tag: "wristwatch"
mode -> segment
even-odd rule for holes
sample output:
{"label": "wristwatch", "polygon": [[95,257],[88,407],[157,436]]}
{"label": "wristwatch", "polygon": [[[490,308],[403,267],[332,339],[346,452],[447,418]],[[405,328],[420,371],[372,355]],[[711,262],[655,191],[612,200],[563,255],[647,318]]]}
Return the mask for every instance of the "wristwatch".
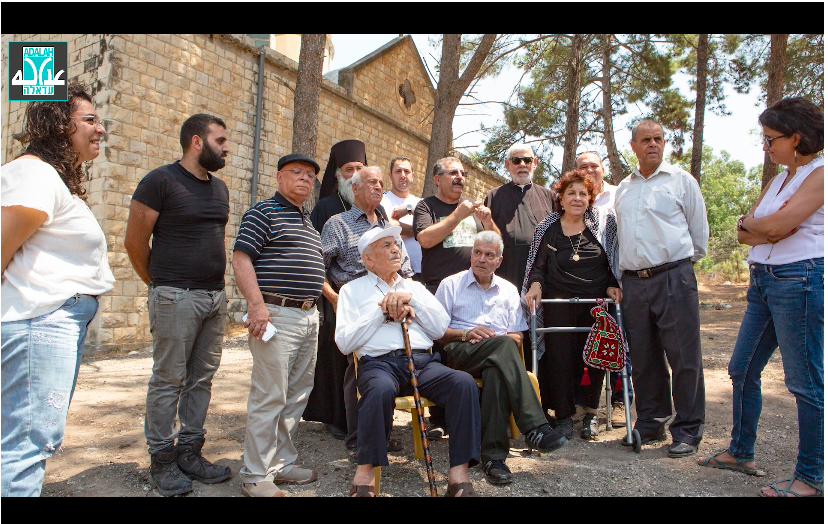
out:
{"label": "wristwatch", "polygon": [[465,342],[466,340],[467,334],[469,330],[464,330],[460,340],[461,342]]}
{"label": "wristwatch", "polygon": [[747,230],[743,228],[742,224],[744,219],[747,218],[747,215],[743,215],[738,219],[737,226],[737,230],[742,231],[747,231]]}
{"label": "wristwatch", "polygon": [[406,205],[407,214],[413,214],[413,207],[410,203]]}

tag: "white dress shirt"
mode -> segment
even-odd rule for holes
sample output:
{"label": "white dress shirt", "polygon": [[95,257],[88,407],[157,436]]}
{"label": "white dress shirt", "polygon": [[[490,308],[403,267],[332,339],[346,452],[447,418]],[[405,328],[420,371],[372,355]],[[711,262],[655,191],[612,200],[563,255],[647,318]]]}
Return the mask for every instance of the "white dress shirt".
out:
{"label": "white dress shirt", "polygon": [[335,342],[342,353],[347,355],[353,352],[360,358],[365,355],[377,357],[394,350],[404,348],[402,329],[399,322],[386,322],[386,317],[378,304],[388,292],[412,293],[412,297],[408,304],[413,309],[416,316],[408,327],[411,349],[429,349],[433,344],[433,340],[443,337],[449,324],[449,316],[434,296],[421,283],[405,279],[397,274],[395,284],[391,286],[369,271],[367,275],[347,283],[340,289],[336,315]]}
{"label": "white dress shirt", "polygon": [[620,270],[640,270],[688,258],[695,262],[705,257],[709,232],[705,206],[698,184],[690,174],[678,167],[662,162],[652,175],[645,179],[637,168],[618,185],[615,198],[615,209],[618,225],[619,264]]}
{"label": "white dress shirt", "polygon": [[613,209],[614,205],[615,194],[616,194],[618,187],[614,185],[607,183],[605,180],[603,183],[603,191],[596,198],[594,204],[597,207],[602,207],[606,208]]}
{"label": "white dress shirt", "polygon": [[493,330],[498,335],[520,332],[529,329],[521,306],[520,294],[515,286],[506,280],[496,275],[492,275],[492,281],[487,289],[483,289],[474,276],[473,271],[470,269],[445,278],[438,287],[436,298],[448,313],[451,318],[449,328],[466,330],[481,325]]}

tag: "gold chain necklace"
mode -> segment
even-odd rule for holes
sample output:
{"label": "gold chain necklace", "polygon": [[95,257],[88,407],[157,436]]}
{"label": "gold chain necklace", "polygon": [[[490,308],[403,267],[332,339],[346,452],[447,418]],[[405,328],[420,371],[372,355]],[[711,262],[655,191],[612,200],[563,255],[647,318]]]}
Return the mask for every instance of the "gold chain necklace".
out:
{"label": "gold chain necklace", "polygon": [[571,237],[566,237],[568,238],[573,249],[574,255],[573,253],[572,260],[578,262],[580,258],[580,257],[578,253],[578,250],[581,246],[582,231],[578,233],[578,243],[577,248],[572,242]]}

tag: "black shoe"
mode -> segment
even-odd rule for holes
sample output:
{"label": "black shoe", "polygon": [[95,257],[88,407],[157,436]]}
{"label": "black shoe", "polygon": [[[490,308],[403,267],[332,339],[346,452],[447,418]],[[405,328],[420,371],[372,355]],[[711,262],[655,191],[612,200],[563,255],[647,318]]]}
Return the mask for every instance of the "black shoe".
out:
{"label": "black shoe", "polygon": [[[647,444],[656,441],[666,441],[667,439],[666,424],[661,426],[655,435],[641,436],[641,445]],[[632,444],[627,441],[625,436],[621,443],[621,444],[625,446],[629,446]]]}
{"label": "black shoe", "polygon": [[201,452],[204,442],[204,438],[193,443],[185,444],[178,444],[177,449],[178,453],[177,460],[178,466],[185,476],[192,480],[197,480],[205,484],[214,484],[228,479],[233,475],[230,467],[213,464],[202,456]]}
{"label": "black shoe", "polygon": [[530,430],[525,436],[525,443],[529,450],[536,449],[541,452],[547,452],[552,451],[562,446],[566,442],[567,438],[557,430],[553,430],[547,423]]}
{"label": "black shoe", "polygon": [[446,428],[442,425],[432,424],[427,428],[426,433],[427,438],[434,440],[441,439],[448,436],[448,432]]}
{"label": "black shoe", "polygon": [[592,440],[596,440],[599,433],[599,427],[598,416],[593,413],[587,413],[583,419],[583,425],[579,436],[583,439]]}
{"label": "black shoe", "polygon": [[345,440],[347,437],[347,431],[341,429],[331,424],[327,424],[327,428],[333,437],[338,440]]}
{"label": "black shoe", "polygon": [[156,453],[151,454],[150,477],[150,481],[153,486],[158,488],[159,493],[164,496],[170,496],[182,494],[192,491],[192,481],[181,472],[177,463],[177,450],[175,446],[170,446]]}
{"label": "black shoe", "polygon": [[512,482],[512,474],[504,460],[489,460],[483,465],[483,469],[486,476],[486,480],[492,484],[507,484]]}
{"label": "black shoe", "polygon": [[698,445],[694,445],[689,443],[681,442],[675,442],[668,448],[668,457],[673,458],[678,458],[685,457],[693,455],[697,452]]}
{"label": "black shoe", "polygon": [[557,432],[561,434],[567,439],[571,439],[573,436],[573,421],[572,417],[567,417],[562,419],[556,419],[554,425],[551,425]]}

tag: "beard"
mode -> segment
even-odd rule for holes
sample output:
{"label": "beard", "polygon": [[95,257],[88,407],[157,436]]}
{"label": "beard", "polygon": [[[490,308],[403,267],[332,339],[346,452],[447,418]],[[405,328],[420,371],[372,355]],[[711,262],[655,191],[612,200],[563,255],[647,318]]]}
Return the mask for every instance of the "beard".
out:
{"label": "beard", "polygon": [[352,186],[352,182],[353,178],[346,179],[340,176],[337,177],[338,191],[342,198],[352,206],[354,202],[354,194]]}
{"label": "beard", "polygon": [[524,185],[528,184],[532,182],[532,173],[521,173],[513,175],[513,182],[518,185]]}
{"label": "beard", "polygon": [[217,153],[205,142],[205,146],[198,158],[198,164],[209,172],[213,172],[222,168],[225,166],[225,160],[222,155]]}

